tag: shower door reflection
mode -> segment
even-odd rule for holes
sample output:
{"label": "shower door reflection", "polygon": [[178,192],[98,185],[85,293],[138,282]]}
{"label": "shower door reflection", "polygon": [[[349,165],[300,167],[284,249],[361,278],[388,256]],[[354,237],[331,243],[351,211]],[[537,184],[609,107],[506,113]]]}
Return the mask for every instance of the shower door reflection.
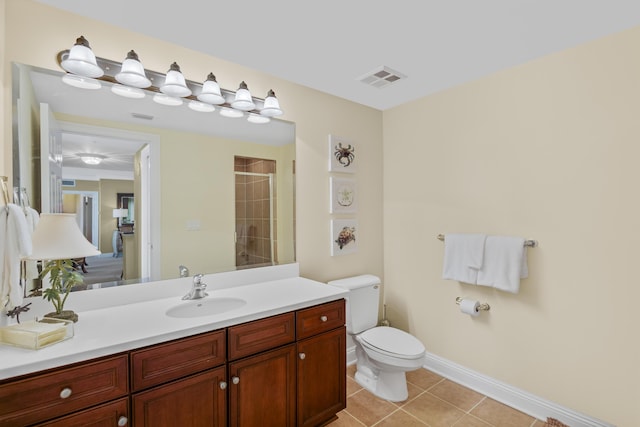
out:
{"label": "shower door reflection", "polygon": [[236,267],[240,268],[248,266],[267,265],[273,265],[277,263],[276,242],[275,232],[276,228],[275,177],[276,161],[242,157],[235,157],[236,227]]}

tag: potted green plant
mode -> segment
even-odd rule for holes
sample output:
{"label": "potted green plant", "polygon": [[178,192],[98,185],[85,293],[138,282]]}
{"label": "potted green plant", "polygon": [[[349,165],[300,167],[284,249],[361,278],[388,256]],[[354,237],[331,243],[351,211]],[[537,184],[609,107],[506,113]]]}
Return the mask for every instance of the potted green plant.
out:
{"label": "potted green plant", "polygon": [[83,276],[76,271],[73,261],[68,258],[63,260],[54,260],[45,262],[41,275],[43,278],[49,275],[50,287],[43,290],[43,296],[46,300],[51,302],[55,308],[55,312],[46,314],[45,317],[59,318],[76,322],[78,321],[78,316],[73,310],[64,310],[64,305],[72,288],[77,285],[83,283]]}

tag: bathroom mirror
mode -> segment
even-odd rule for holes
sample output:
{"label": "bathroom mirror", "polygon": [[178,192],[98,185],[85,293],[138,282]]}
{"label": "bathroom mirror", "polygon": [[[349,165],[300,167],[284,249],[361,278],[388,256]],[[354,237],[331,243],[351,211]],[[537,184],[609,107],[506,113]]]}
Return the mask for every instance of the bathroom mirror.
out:
{"label": "bathroom mirror", "polygon": [[[117,193],[133,193],[135,211],[134,220],[136,277],[126,277],[128,283],[179,277],[179,265],[188,267],[191,273],[209,273],[295,262],[294,221],[294,204],[295,124],[274,118],[267,124],[250,123],[246,118],[226,118],[215,112],[196,112],[185,104],[178,107],[162,105],[152,101],[153,93],[147,92],[144,99],[132,99],[113,94],[111,82],[100,82],[100,88],[90,89],[74,87],[62,82],[64,73],[21,64],[12,64],[14,186],[26,188],[33,206],[44,212],[60,212],[64,195],[55,193],[56,183],[60,193],[96,193],[97,215],[93,213],[93,241],[103,253],[111,251],[113,234],[119,224],[111,213],[118,206]],[[269,187],[271,202],[241,200],[239,194],[252,193],[250,185]],[[254,161],[270,161],[274,166],[264,173],[246,167]],[[80,154],[95,154],[101,160],[99,165],[87,165]],[[249,250],[252,246],[269,254],[250,261]],[[253,216],[262,224],[268,224],[269,231],[248,222]],[[270,184],[249,184],[247,179],[269,181]],[[259,216],[269,211],[270,217]]]}

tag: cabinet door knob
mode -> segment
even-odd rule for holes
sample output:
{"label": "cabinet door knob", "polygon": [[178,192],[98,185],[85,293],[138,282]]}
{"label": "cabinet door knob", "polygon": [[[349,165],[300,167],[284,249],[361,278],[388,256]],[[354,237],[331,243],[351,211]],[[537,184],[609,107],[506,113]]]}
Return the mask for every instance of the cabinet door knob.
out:
{"label": "cabinet door knob", "polygon": [[234,384],[238,384],[240,380],[239,377],[235,376],[233,377],[232,378],[232,383]]}
{"label": "cabinet door knob", "polygon": [[71,396],[72,392],[71,388],[67,387],[63,388],[60,393],[60,398],[65,399]]}
{"label": "cabinet door knob", "polygon": [[120,427],[126,426],[128,423],[128,419],[126,416],[122,416],[118,418],[117,425]]}
{"label": "cabinet door knob", "polygon": [[304,353],[299,353],[299,357],[302,361],[303,360],[306,358],[306,354]]}
{"label": "cabinet door knob", "polygon": [[326,322],[328,319],[329,318],[325,315],[322,315],[320,318],[320,319],[322,322]]}
{"label": "cabinet door knob", "polygon": [[222,380],[219,384],[220,389],[224,390],[225,389],[227,388],[227,383],[223,381]]}

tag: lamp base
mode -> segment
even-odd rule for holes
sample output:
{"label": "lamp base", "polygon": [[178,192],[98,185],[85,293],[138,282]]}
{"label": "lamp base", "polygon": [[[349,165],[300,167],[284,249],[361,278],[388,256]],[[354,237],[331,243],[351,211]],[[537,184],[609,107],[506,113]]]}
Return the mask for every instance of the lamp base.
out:
{"label": "lamp base", "polygon": [[44,316],[45,317],[60,319],[72,321],[75,323],[78,321],[78,316],[74,311],[70,310],[64,310],[59,313],[53,312],[49,313]]}

